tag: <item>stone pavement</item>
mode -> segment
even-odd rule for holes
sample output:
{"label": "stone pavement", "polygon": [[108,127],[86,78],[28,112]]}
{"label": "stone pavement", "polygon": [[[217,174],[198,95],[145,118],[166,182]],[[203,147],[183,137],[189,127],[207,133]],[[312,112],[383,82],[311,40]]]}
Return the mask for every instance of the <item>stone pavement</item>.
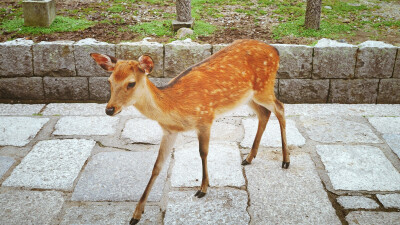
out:
{"label": "stone pavement", "polygon": [[[281,154],[279,128],[276,118],[272,116],[267,126],[258,155],[251,165],[241,166],[241,162],[249,152],[257,128],[257,119],[246,105],[218,119],[213,125],[209,157],[210,188],[205,198],[197,199],[194,195],[201,182],[201,164],[195,132],[187,132],[180,135],[172,153],[154,186],[140,224],[400,224],[400,105],[313,105],[286,105],[288,145],[291,151],[291,164],[288,170],[281,169]],[[104,114],[105,104],[85,103],[54,103],[29,105],[17,104],[0,104],[0,224],[127,224],[151,174],[161,136],[161,130],[155,122],[145,118],[132,107],[112,118]]]}

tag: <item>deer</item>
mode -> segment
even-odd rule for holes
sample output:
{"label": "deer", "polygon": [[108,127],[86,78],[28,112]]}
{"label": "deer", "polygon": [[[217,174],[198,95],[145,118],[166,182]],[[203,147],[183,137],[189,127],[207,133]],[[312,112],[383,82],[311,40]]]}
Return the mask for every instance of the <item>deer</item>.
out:
{"label": "deer", "polygon": [[111,95],[104,112],[110,116],[116,115],[124,108],[132,105],[145,116],[158,122],[164,132],[162,137],[157,158],[154,165],[150,179],[135,209],[130,225],[138,223],[142,216],[147,199],[153,185],[172,149],[178,133],[191,130],[195,130],[197,134],[202,165],[202,179],[200,188],[194,195],[200,199],[206,195],[209,182],[207,163],[207,157],[209,150],[210,130],[214,120],[218,117],[244,104],[248,104],[258,117],[258,129],[250,152],[242,162],[244,166],[250,164],[257,154],[262,136],[272,111],[276,116],[280,125],[283,159],[281,168],[288,169],[290,163],[289,154],[286,138],[286,122],[284,114],[284,105],[275,96],[274,91],[275,79],[279,64],[279,53],[276,48],[263,42],[255,40],[237,40],[201,62],[192,66],[172,79],[166,86],[156,87],[148,78],[154,67],[153,59],[148,55],[142,55],[136,60],[123,60],[104,54],[94,53],[90,54],[97,64],[106,70],[112,72],[108,79],[111,89]]}

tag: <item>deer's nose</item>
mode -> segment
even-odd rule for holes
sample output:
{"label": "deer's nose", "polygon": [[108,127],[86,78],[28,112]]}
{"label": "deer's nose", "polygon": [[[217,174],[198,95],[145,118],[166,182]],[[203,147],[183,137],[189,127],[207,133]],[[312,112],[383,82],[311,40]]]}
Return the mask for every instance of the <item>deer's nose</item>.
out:
{"label": "deer's nose", "polygon": [[105,111],[107,115],[112,116],[114,114],[115,110],[115,108],[113,107],[109,107],[111,108],[106,108]]}

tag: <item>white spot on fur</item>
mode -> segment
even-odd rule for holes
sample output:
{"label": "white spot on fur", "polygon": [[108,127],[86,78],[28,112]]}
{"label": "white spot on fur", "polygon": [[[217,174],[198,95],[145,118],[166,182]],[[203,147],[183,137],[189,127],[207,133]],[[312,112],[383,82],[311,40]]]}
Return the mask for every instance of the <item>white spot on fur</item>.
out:
{"label": "white spot on fur", "polygon": [[267,65],[267,61],[263,61],[265,62],[262,64]]}

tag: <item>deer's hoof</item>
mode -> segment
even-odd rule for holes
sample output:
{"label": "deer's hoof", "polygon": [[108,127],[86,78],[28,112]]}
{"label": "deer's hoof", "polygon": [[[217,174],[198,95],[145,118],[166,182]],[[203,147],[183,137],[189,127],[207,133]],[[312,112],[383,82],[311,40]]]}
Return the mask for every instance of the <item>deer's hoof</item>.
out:
{"label": "deer's hoof", "polygon": [[250,164],[246,159],[242,161],[241,165],[246,166],[244,165],[249,165]]}
{"label": "deer's hoof", "polygon": [[136,219],[132,218],[129,223],[130,225],[134,225],[138,223],[139,221],[139,219]]}
{"label": "deer's hoof", "polygon": [[282,168],[287,169],[289,168],[290,162],[282,162]]}
{"label": "deer's hoof", "polygon": [[207,194],[203,192],[201,192],[200,190],[196,192],[195,196],[199,198],[201,198],[205,196]]}

